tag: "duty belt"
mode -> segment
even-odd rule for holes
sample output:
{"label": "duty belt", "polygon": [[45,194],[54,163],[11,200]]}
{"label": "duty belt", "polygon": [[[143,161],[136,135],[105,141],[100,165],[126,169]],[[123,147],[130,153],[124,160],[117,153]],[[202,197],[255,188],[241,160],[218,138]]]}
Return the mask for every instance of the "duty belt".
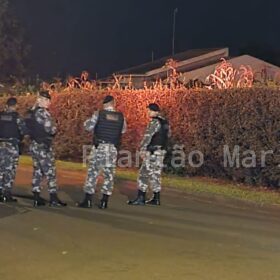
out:
{"label": "duty belt", "polygon": [[11,144],[14,146],[18,146],[20,141],[17,139],[6,139],[0,138],[0,143],[4,143]]}
{"label": "duty belt", "polygon": [[159,150],[163,150],[163,147],[161,146],[151,146],[146,149],[153,154],[155,152]]}
{"label": "duty belt", "polygon": [[97,146],[101,144],[109,144],[114,145],[114,144],[101,140],[97,140],[95,144]]}
{"label": "duty belt", "polygon": [[8,142],[0,141],[0,144],[2,148],[3,148],[14,146],[9,142]]}

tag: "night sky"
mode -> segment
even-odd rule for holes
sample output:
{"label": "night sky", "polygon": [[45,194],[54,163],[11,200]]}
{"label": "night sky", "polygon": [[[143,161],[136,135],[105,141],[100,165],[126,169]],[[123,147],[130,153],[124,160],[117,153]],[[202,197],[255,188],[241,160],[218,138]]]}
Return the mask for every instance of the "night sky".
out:
{"label": "night sky", "polygon": [[230,47],[234,53],[247,46],[264,46],[268,48],[279,49],[280,43],[279,13],[280,9],[280,0],[237,0],[233,1],[219,0],[169,0],[144,0],[140,1],[128,0],[78,0],[11,0],[14,4],[16,14],[25,29],[27,38],[32,47],[30,55],[30,68],[32,74],[38,73],[42,78],[48,78],[70,74],[77,75],[83,70],[88,70],[94,77],[97,72],[99,77],[136,65],[150,61],[153,51],[155,59],[171,54],[172,48],[172,33],[173,11],[177,6],[176,52],[184,51],[193,48]]}

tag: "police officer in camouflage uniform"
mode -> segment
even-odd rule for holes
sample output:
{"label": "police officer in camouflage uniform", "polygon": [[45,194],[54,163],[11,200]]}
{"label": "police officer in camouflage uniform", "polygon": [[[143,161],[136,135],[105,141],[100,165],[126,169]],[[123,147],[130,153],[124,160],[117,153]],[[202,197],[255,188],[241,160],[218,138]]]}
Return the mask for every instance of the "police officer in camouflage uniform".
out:
{"label": "police officer in camouflage uniform", "polygon": [[60,200],[57,195],[57,185],[56,174],[55,159],[52,145],[53,139],[57,131],[57,128],[48,109],[51,102],[51,97],[48,91],[40,91],[36,104],[29,113],[26,122],[30,132],[31,141],[30,150],[33,161],[33,172],[32,189],[34,196],[34,207],[42,206],[46,205],[44,199],[40,197],[41,185],[43,177],[46,177],[48,184],[48,189],[50,196],[50,201],[49,205],[56,207],[64,206],[68,205]]}
{"label": "police officer in camouflage uniform", "polygon": [[27,129],[23,120],[16,111],[17,107],[17,102],[16,98],[9,98],[7,102],[5,111],[0,113],[0,202],[14,202],[18,201],[12,196],[12,190],[16,174],[16,170],[18,165],[19,155],[19,145],[25,134],[27,134]]}
{"label": "police officer in camouflage uniform", "polygon": [[[128,205],[160,205],[161,177],[163,165],[164,158],[166,153],[168,137],[170,136],[170,130],[169,125],[167,120],[160,115],[160,108],[157,104],[153,103],[148,105],[148,112],[151,120],[145,132],[144,137],[141,143],[140,152],[141,157],[143,160],[139,173],[138,180],[138,194],[135,200],[128,201]],[[153,191],[153,197],[149,200],[145,202],[146,194],[149,184]]]}
{"label": "police officer in camouflage uniform", "polygon": [[104,182],[101,191],[103,195],[100,201],[99,208],[102,209],[106,209],[108,205],[108,198],[112,195],[115,171],[117,159],[117,149],[120,144],[122,133],[125,133],[126,129],[126,122],[122,113],[115,110],[115,99],[109,95],[103,100],[104,110],[95,112],[91,118],[84,123],[85,129],[90,132],[93,132],[94,136],[94,145],[90,155],[88,173],[84,187],[85,197],[83,201],[77,204],[78,207],[87,208],[92,208],[92,203],[93,195],[95,192],[98,175],[101,170],[103,170]]}

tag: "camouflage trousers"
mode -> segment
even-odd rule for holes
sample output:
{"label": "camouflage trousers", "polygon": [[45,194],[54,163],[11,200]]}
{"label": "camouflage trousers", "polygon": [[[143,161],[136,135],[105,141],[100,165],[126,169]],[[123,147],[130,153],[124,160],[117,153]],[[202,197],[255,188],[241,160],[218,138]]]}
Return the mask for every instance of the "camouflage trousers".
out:
{"label": "camouflage trousers", "polygon": [[32,191],[35,192],[41,192],[41,185],[43,178],[46,178],[48,183],[48,190],[51,194],[57,191],[56,170],[54,153],[52,147],[49,147],[44,144],[39,144],[33,140],[30,147],[30,150],[33,161],[33,168]]}
{"label": "camouflage trousers", "polygon": [[100,171],[103,171],[104,182],[101,190],[102,194],[111,195],[113,190],[114,182],[114,176],[116,167],[117,157],[117,150],[114,145],[110,144],[100,144],[97,148],[93,147],[90,154],[89,159],[89,163],[88,172],[84,188],[84,191],[89,194],[94,194],[96,189],[97,179]]}
{"label": "camouflage trousers", "polygon": [[0,142],[0,190],[11,190],[13,186],[15,180],[16,174],[16,170],[18,165],[19,155],[19,150],[15,146],[10,143],[2,142]]}
{"label": "camouflage trousers", "polygon": [[138,184],[138,189],[144,192],[146,192],[147,191],[149,186],[150,186],[153,192],[160,192],[161,190],[161,175],[163,167],[163,163],[166,151],[160,150],[158,151],[157,151],[152,154],[147,155],[144,159],[140,168],[137,182]]}

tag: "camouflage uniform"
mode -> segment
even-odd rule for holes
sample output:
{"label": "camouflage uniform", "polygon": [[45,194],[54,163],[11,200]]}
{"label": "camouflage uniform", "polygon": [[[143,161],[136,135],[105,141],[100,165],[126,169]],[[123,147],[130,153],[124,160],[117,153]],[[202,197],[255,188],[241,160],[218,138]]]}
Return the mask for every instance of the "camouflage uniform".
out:
{"label": "camouflage uniform", "polygon": [[160,130],[161,126],[160,122],[156,119],[152,119],[147,128],[144,135],[141,145],[140,152],[147,154],[143,160],[139,173],[138,179],[137,181],[138,185],[138,189],[142,191],[142,192],[146,192],[148,188],[149,183],[154,193],[161,192],[161,176],[163,165],[163,163],[166,151],[159,149],[153,153],[147,152],[147,148],[151,141],[153,136]]}
{"label": "camouflage uniform", "polygon": [[[100,171],[103,170],[104,181],[101,192],[106,195],[110,196],[112,194],[114,181],[114,176],[116,167],[117,157],[117,149],[113,144],[109,144],[99,144],[97,148],[93,146],[89,159],[89,165],[87,177],[84,188],[84,192],[88,194],[94,194],[95,192],[97,180]],[[87,120],[84,124],[85,129],[90,132],[93,132],[98,120],[98,112],[95,112],[91,119]],[[124,122],[122,133],[125,133],[126,129],[126,122]],[[115,111],[111,106],[105,110],[111,111]]]}
{"label": "camouflage uniform", "polygon": [[[41,184],[43,177],[46,177],[48,182],[48,191],[51,193],[56,193],[57,191],[56,171],[55,162],[54,152],[52,147],[48,145],[44,144],[40,144],[33,140],[30,147],[30,151],[32,156],[33,162],[33,168],[32,191],[35,192],[40,192],[41,188]],[[44,127],[45,131],[50,135],[56,135],[57,129],[48,110],[44,109],[45,108],[41,108],[36,111],[35,120]]]}
{"label": "camouflage uniform", "polygon": [[[15,139],[0,139],[0,191],[11,191],[13,187],[16,175],[17,168],[19,159],[19,141]],[[19,117],[17,119],[17,123],[19,131],[22,137],[27,134],[27,129],[23,120]],[[7,109],[6,112],[14,112]]]}

